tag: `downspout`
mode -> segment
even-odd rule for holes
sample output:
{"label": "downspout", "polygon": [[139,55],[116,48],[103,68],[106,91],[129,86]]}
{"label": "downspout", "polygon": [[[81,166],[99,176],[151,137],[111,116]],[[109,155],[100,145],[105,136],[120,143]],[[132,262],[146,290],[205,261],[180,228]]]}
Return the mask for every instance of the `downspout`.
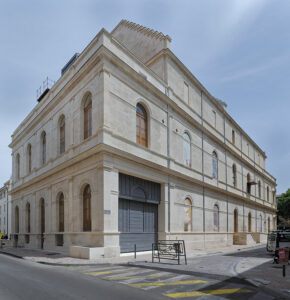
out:
{"label": "downspout", "polygon": [[[204,134],[202,130],[202,176],[203,184],[202,188],[203,198],[203,232],[205,233],[205,197],[204,180]],[[204,126],[203,121],[203,91],[201,91],[201,123],[202,127]],[[205,235],[204,236],[204,242],[205,240]]]}
{"label": "downspout", "polygon": [[[170,107],[171,106],[167,105],[167,168],[170,169],[170,112]],[[167,194],[168,200],[168,232],[170,232],[170,201],[171,203],[170,195],[171,197],[170,188],[171,182],[170,175],[168,175],[168,196]],[[166,93],[168,97],[168,91],[166,88]]]}
{"label": "downspout", "polygon": [[[225,172],[226,186],[226,190],[228,190],[228,183],[227,172],[228,174],[227,169],[228,165],[227,164],[227,150],[225,150]],[[227,221],[226,225],[227,231],[228,233],[228,226],[229,228],[228,219],[228,196],[226,197],[227,211],[227,216],[226,223]],[[225,121],[225,115],[224,117],[224,144],[226,144],[226,137],[225,132],[226,134],[225,130],[226,126]]]}

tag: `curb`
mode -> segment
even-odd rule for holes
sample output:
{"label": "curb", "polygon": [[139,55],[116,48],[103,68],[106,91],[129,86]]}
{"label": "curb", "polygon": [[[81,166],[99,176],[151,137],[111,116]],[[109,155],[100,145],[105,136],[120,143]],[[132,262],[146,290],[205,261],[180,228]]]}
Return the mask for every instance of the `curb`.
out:
{"label": "curb", "polygon": [[0,251],[0,255],[1,254],[13,257],[21,259],[25,259],[23,257],[15,254],[2,251]]}

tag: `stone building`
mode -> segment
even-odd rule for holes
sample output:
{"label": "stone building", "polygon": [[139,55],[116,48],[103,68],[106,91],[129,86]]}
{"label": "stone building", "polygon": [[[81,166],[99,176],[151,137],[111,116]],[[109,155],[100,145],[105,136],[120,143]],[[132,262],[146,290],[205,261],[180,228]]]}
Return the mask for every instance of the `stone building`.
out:
{"label": "stone building", "polygon": [[8,181],[4,183],[3,187],[0,188],[0,232],[5,235],[9,236],[11,232],[11,204],[9,192],[10,190],[10,181]]}
{"label": "stone building", "polygon": [[12,196],[13,210],[13,236],[20,246],[68,251],[70,245],[96,247],[98,255],[117,256],[122,252],[131,252],[136,243],[137,250],[148,250],[156,239],[184,239],[189,252],[197,248],[250,243],[265,239],[265,233],[276,227],[275,180],[265,169],[266,154],[260,148],[227,113],[225,103],[212,96],[170,49],[171,37],[136,24],[122,20],[110,34],[103,28],[83,51],[66,65],[59,80],[39,98],[39,102],[13,133],[11,146],[13,159]]}

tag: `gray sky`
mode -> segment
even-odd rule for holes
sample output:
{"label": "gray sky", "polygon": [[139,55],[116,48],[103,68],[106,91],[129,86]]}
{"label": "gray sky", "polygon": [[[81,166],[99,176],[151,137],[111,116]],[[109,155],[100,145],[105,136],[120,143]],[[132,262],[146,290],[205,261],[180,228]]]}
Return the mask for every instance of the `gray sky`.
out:
{"label": "gray sky", "polygon": [[1,163],[0,185],[10,178],[11,172],[11,152],[8,146],[13,131],[36,104],[36,90],[47,76],[55,81],[59,78],[61,69],[75,52],[81,52],[85,47],[103,27],[110,32],[121,19],[126,19],[162,32],[172,38],[171,49],[204,85],[212,95],[227,102],[229,113],[268,155],[266,164],[267,170],[277,178],[278,192],[283,192],[289,187],[290,161],[290,137],[288,121],[290,106],[290,1],[282,0],[175,0],[134,1],[60,0],[41,1],[37,0],[16,1],[12,0],[6,1],[0,0],[0,158]]}

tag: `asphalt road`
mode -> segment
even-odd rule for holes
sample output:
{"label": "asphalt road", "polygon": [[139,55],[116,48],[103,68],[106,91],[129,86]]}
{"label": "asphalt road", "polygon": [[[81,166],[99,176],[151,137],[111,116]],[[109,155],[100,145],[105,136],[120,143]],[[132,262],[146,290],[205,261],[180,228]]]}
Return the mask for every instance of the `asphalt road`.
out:
{"label": "asphalt road", "polygon": [[131,264],[108,264],[88,266],[54,266],[44,265],[3,255],[0,254],[0,300],[29,299],[73,299],[135,299],[223,299],[246,300],[259,300],[290,299],[289,292],[282,292],[290,286],[290,277],[281,278],[281,266],[272,265],[272,257],[262,248],[230,253],[220,253],[199,257],[189,258],[187,265],[168,262],[162,263],[138,262]]}
{"label": "asphalt road", "polygon": [[[130,287],[110,281],[105,281],[94,277],[86,276],[82,276],[78,273],[61,268],[38,264],[15,258],[3,255],[0,255],[0,300],[32,300],[36,299],[47,300],[57,299],[61,300],[68,299],[72,300],[107,299],[116,299],[120,300],[135,299],[144,299],[148,300],[148,292]],[[164,295],[150,294],[150,299],[165,299]]]}

